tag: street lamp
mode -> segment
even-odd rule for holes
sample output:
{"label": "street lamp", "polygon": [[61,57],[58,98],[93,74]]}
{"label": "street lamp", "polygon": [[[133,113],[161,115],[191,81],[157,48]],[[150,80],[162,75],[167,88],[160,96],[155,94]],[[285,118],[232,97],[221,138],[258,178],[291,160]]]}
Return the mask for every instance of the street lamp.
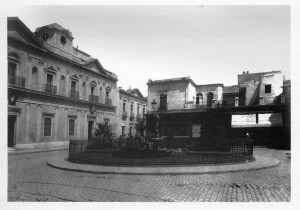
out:
{"label": "street lamp", "polygon": [[151,106],[153,111],[153,115],[155,120],[155,137],[158,137],[159,135],[159,122],[160,118],[158,114],[159,113],[155,113],[156,105],[157,104],[154,98],[152,102],[151,101]]}

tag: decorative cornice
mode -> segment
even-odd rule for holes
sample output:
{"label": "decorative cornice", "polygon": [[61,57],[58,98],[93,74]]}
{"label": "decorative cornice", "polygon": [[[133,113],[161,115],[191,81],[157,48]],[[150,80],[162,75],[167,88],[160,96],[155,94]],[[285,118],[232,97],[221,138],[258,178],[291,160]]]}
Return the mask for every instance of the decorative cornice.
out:
{"label": "decorative cornice", "polygon": [[44,66],[44,61],[43,60],[39,60],[39,64],[40,66]]}

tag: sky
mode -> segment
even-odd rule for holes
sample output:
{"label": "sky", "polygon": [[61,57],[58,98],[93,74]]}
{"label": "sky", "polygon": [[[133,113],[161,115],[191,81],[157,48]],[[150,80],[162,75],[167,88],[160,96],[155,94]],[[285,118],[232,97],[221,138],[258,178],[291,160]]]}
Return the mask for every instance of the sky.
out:
{"label": "sky", "polygon": [[83,51],[98,59],[104,68],[118,75],[118,86],[124,89],[137,88],[147,97],[147,81],[151,78],[152,80],[173,78],[189,76],[197,84],[222,83],[226,85],[237,85],[237,75],[247,70],[249,73],[281,70],[286,79],[290,79],[290,6],[198,6],[194,5],[188,6],[118,6],[24,6],[6,11],[9,16],[18,16],[28,28],[32,31],[39,27],[53,23],[57,23],[72,32],[74,37],[73,44]]}

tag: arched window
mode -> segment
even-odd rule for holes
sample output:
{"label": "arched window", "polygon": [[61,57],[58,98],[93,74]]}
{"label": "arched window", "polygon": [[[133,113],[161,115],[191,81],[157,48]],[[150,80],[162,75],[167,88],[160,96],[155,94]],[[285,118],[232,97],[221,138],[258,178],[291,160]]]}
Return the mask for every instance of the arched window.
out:
{"label": "arched window", "polygon": [[212,107],[212,102],[214,95],[212,92],[209,92],[207,95],[207,107],[210,108]]}
{"label": "arched window", "polygon": [[82,99],[85,100],[86,98],[86,85],[84,81],[82,84]]}
{"label": "arched window", "polygon": [[203,103],[203,94],[201,93],[197,93],[196,96],[196,104],[202,105]]}
{"label": "arched window", "polygon": [[33,67],[32,70],[32,80],[31,78],[32,82],[31,80],[32,88],[33,89],[37,89],[38,85],[38,69],[35,67]]}
{"label": "arched window", "polygon": [[62,75],[60,81],[60,92],[61,94],[65,94],[66,89],[65,91],[66,84],[65,81],[65,76]]}

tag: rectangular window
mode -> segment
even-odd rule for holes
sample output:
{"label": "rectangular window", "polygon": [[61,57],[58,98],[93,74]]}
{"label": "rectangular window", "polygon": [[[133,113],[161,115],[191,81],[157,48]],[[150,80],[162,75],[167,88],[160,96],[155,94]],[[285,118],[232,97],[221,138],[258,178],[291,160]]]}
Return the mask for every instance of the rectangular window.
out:
{"label": "rectangular window", "polygon": [[110,119],[109,118],[105,118],[104,121],[104,123],[107,127],[109,125],[110,121]]}
{"label": "rectangular window", "polygon": [[106,99],[109,99],[109,91],[106,91]]}
{"label": "rectangular window", "polygon": [[51,136],[52,119],[52,118],[45,117],[44,120],[44,136]]}
{"label": "rectangular window", "polygon": [[271,93],[271,85],[265,85],[265,93]]}
{"label": "rectangular window", "polygon": [[160,108],[159,106],[160,110],[167,110],[167,95],[166,94],[162,94],[161,96],[160,94]]}
{"label": "rectangular window", "polygon": [[137,105],[137,114],[139,114],[140,105]]}
{"label": "rectangular window", "polygon": [[76,89],[76,82],[72,81],[71,82],[71,91],[75,91]]}
{"label": "rectangular window", "polygon": [[75,136],[75,119],[69,119],[69,136]]}
{"label": "rectangular window", "polygon": [[52,85],[53,79],[53,75],[49,74],[47,74],[47,83],[48,85]]}
{"label": "rectangular window", "polygon": [[125,137],[125,126],[122,126],[122,137]]}
{"label": "rectangular window", "polygon": [[127,110],[126,109],[126,102],[123,102],[123,111]]}

